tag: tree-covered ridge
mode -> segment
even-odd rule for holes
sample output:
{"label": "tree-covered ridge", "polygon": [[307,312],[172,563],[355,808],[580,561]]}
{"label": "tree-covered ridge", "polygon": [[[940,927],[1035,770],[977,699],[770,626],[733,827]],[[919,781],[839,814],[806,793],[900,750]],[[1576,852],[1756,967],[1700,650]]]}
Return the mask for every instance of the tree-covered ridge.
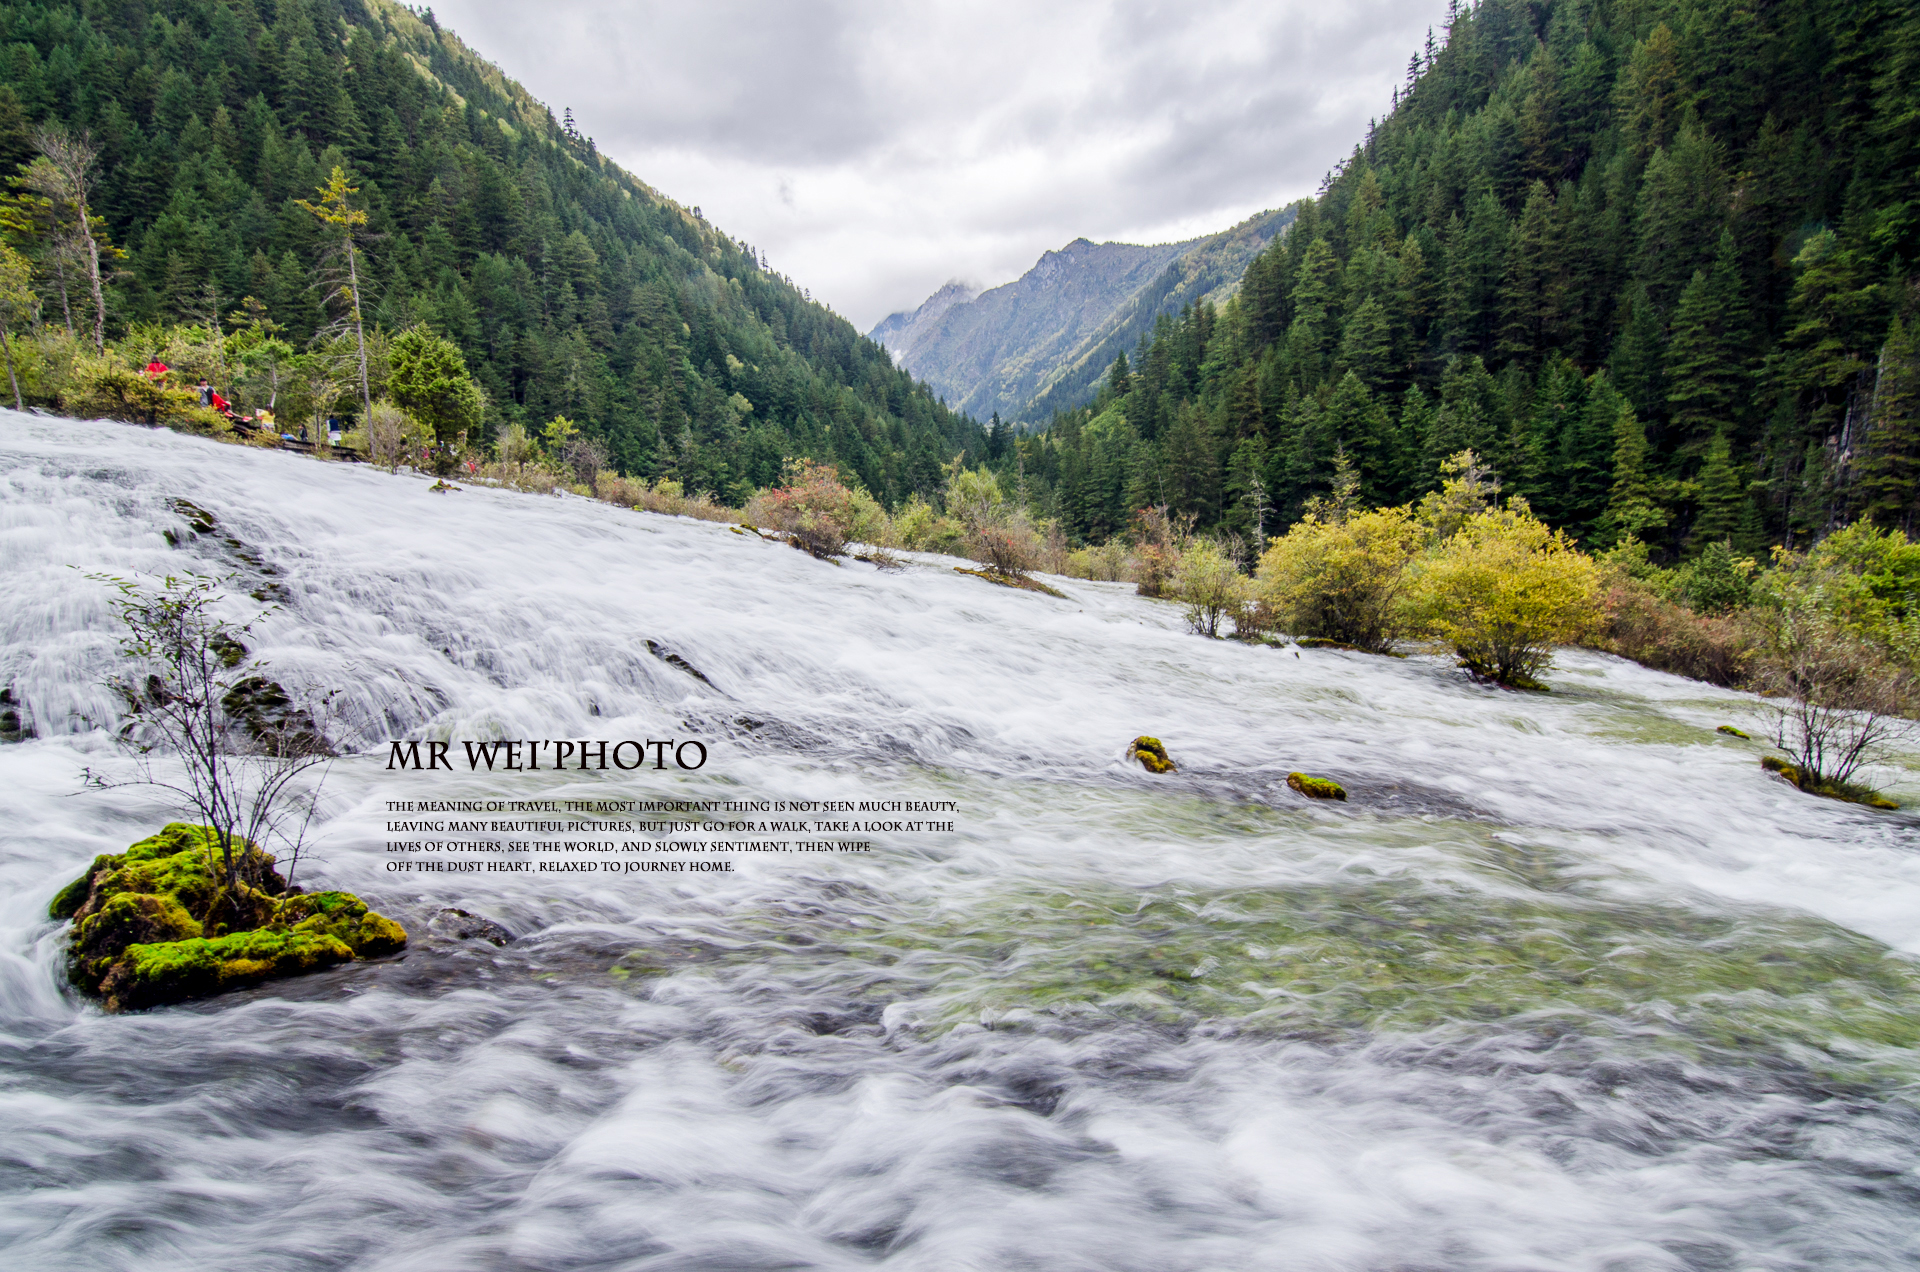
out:
{"label": "tree-covered ridge", "polygon": [[1438,461],[1468,447],[1492,461],[1508,491],[1591,544],[1634,536],[1674,553],[1728,537],[1745,550],[1815,537],[1860,516],[1911,529],[1920,506],[1920,369],[1913,338],[1920,203],[1920,13],[1894,0],[1486,0],[1453,13],[1444,39],[1415,56],[1395,109],[1299,211],[1290,232],[1249,266],[1239,296],[1217,313],[1202,305],[1166,319],[1113,369],[1094,407],[1057,416],[1048,436],[1022,449],[1025,476],[1077,534],[1097,538],[1125,527],[1131,509],[1158,502],[1248,535],[1282,528],[1350,462],[1368,503],[1396,504],[1438,485]]}
{"label": "tree-covered ridge", "polygon": [[[34,127],[51,121],[86,131],[101,151],[93,209],[126,256],[109,289],[109,334],[146,322],[207,320],[254,296],[297,343],[333,320],[316,281],[326,227],[300,207],[343,165],[368,216],[360,300],[367,320],[390,333],[424,323],[454,338],[488,397],[487,430],[566,415],[604,443],[623,472],[669,476],[736,502],[778,477],[784,457],[806,455],[839,463],[887,502],[937,485],[943,460],[985,447],[985,434],[893,368],[886,354],[743,247],[622,170],[432,19],[383,0],[56,0],[0,5],[0,171],[32,158]],[[47,313],[62,312],[45,278]]]}

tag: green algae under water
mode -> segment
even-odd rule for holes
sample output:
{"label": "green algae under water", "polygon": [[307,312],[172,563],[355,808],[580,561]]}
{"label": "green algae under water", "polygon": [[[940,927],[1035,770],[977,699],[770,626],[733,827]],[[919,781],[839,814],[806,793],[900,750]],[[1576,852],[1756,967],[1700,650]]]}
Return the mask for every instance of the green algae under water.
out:
{"label": "green algae under water", "polygon": [[[871,965],[877,998],[895,998],[912,981],[919,1023],[938,1028],[973,1022],[1004,1029],[1056,1020],[1094,1024],[1104,1017],[1185,1026],[1228,1023],[1237,1030],[1337,1042],[1370,1034],[1525,1030],[1609,1038],[1617,1049],[1667,1051],[1718,1064],[1786,1064],[1829,1081],[1905,1087],[1920,1078],[1920,968],[1877,942],[1818,919],[1756,908],[1737,915],[1704,913],[1682,906],[1572,898],[1534,899],[1438,890],[1402,877],[1267,889],[1075,889],[999,896],[961,916],[927,913],[804,936],[791,920],[719,957],[721,962],[812,961],[852,954]],[[614,965],[616,979],[671,970],[638,953]]]}
{"label": "green algae under water", "polygon": [[[1920,961],[1820,917],[1774,907],[1662,895],[1645,879],[1594,862],[1591,851],[1519,842],[1510,830],[1429,817],[1329,816],[1316,807],[1288,810],[1172,795],[1118,801],[1095,834],[1176,834],[1218,846],[1225,878],[1243,874],[1231,854],[1271,850],[1293,877],[1279,883],[1266,871],[1242,885],[1147,884],[1027,877],[926,901],[844,891],[829,905],[734,916],[726,940],[699,953],[697,968],[802,983],[864,967],[865,995],[925,1029],[1094,1026],[1108,1020],[1356,1044],[1376,1035],[1470,1036],[1517,1031],[1601,1039],[1613,1054],[1676,1055],[1714,1065],[1792,1068],[1823,1082],[1912,1092],[1920,1081]],[[686,967],[687,954],[636,949],[609,970],[632,990]],[[1330,869],[1329,859],[1364,844],[1370,855]]]}

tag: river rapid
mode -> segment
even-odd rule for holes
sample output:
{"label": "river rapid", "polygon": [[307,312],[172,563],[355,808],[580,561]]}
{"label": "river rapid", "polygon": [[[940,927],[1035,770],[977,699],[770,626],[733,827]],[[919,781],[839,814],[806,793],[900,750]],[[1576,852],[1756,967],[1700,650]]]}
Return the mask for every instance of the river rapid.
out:
{"label": "river rapid", "polygon": [[[143,429],[0,412],[0,672],[34,737],[0,746],[0,1262],[12,1269],[721,1270],[785,1268],[1159,1272],[1869,1269],[1920,1266],[1920,841],[1915,819],[1802,796],[1759,768],[1760,747],[1713,731],[1760,724],[1758,702],[1591,653],[1563,652],[1542,696],[1479,688],[1443,659],[1252,647],[1187,635],[1176,609],[1116,585],[1052,579],[1066,600],[992,586],[927,556],[898,571],[824,562],[721,526],[515,492],[430,493],[430,480]],[[413,934],[406,954],[180,1007],[112,1017],[64,989],[48,900],[98,853],[119,851],[180,815],[149,790],[83,791],[81,769],[128,770],[108,740],[115,631],[100,573],[149,578],[188,570],[234,576],[227,613],[242,621],[279,598],[251,642],[282,684],[324,694],[338,744],[305,883],[355,890]],[[953,801],[952,832],[874,832],[866,855],[739,855],[730,874],[398,874],[388,870],[387,802],[418,800]],[[711,757],[697,772],[394,773],[388,739],[701,738]],[[459,940],[434,916],[451,905],[503,923],[514,942]],[[1344,782],[1348,804],[1310,804],[1284,785],[1296,768]],[[1157,778],[1124,757],[1135,734],[1161,737],[1181,771]],[[1871,775],[1898,800],[1920,800],[1920,776],[1907,764]],[[199,534],[180,498],[217,519]]]}

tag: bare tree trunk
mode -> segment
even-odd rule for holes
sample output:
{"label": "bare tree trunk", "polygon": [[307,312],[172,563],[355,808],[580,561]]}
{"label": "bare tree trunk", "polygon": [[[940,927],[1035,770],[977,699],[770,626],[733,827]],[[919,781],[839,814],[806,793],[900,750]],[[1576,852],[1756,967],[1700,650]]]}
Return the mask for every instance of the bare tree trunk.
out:
{"label": "bare tree trunk", "polygon": [[104,329],[105,307],[99,260],[99,248],[91,230],[83,182],[79,182],[80,187],[79,212],[81,223],[80,230],[87,246],[90,283],[95,310],[94,337],[97,353],[104,353]]}
{"label": "bare tree trunk", "polygon": [[65,250],[56,247],[54,254],[56,266],[56,276],[60,292],[65,326],[70,336],[75,330],[71,309],[66,274]]}
{"label": "bare tree trunk", "polygon": [[88,198],[89,172],[99,154],[84,129],[76,135],[56,124],[41,127],[35,142],[58,174],[58,183],[65,188],[56,192],[72,205],[78,221],[71,232],[85,246],[90,288],[95,310],[94,337],[97,353],[104,351],[105,302],[101,276],[99,245],[92,232]]}
{"label": "bare tree trunk", "polygon": [[346,241],[347,262],[349,269],[349,285],[357,345],[359,374],[363,399],[363,427],[370,414],[371,408],[367,358],[357,277],[356,257],[350,229]]}
{"label": "bare tree trunk", "polygon": [[15,366],[11,351],[10,340],[4,326],[0,326],[0,347],[4,348],[10,384],[17,410],[24,411],[23,401],[15,372]]}

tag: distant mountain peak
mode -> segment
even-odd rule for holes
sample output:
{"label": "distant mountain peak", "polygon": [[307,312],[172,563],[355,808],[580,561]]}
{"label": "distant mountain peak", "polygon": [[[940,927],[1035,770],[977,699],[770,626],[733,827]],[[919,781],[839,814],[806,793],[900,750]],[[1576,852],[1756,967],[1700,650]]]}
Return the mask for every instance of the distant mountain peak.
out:
{"label": "distant mountain peak", "polygon": [[1146,245],[1076,239],[1043,253],[1032,267],[1013,281],[979,293],[956,280],[947,284],[914,311],[892,314],[868,334],[891,352],[896,363],[921,379],[954,406],[980,419],[996,411],[1007,419],[1036,422],[1053,406],[1076,405],[1112,362],[1115,348],[1128,348],[1159,312],[1212,295],[1218,300],[1236,286],[1248,260],[1290,221],[1290,212],[1266,212],[1221,233],[1179,243]]}
{"label": "distant mountain peak", "polygon": [[904,364],[905,357],[916,341],[917,333],[922,333],[951,307],[969,302],[980,292],[976,285],[953,277],[912,312],[900,311],[890,315],[868,333],[870,338],[883,345],[898,363]]}

